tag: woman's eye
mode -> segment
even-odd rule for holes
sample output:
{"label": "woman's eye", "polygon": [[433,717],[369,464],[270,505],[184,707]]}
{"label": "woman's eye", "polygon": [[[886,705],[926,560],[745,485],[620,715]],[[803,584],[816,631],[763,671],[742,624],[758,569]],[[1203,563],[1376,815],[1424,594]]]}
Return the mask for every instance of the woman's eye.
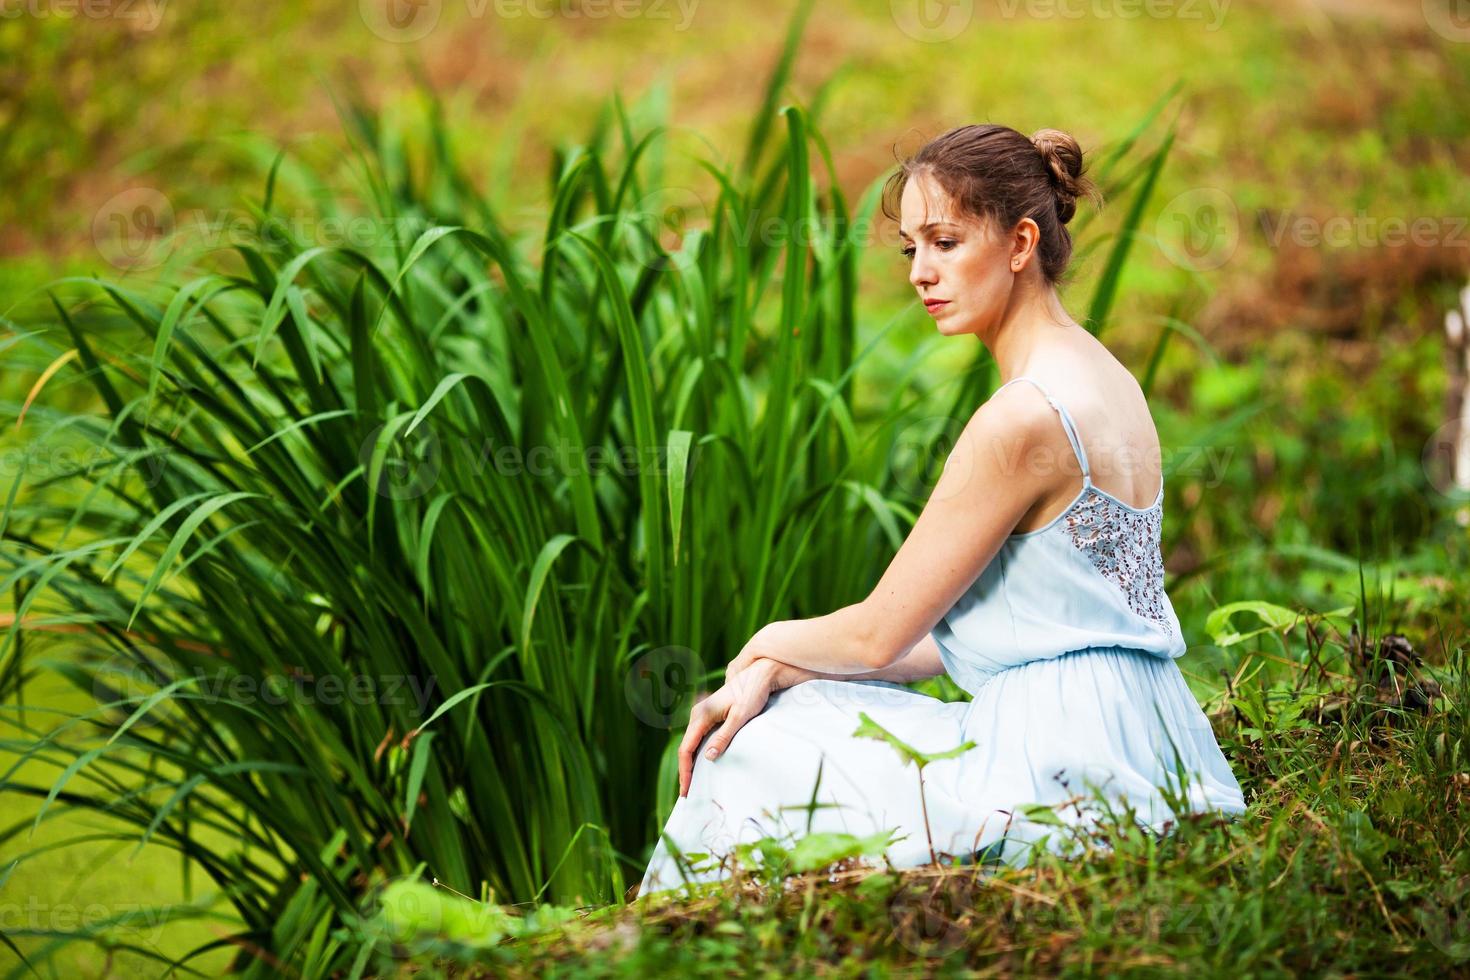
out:
{"label": "woman's eye", "polygon": [[957,243],[952,240],[942,239],[937,242],[938,246],[946,250],[953,248]]}
{"label": "woman's eye", "polygon": [[900,248],[900,254],[911,259],[914,257],[914,250],[911,246],[906,248]]}

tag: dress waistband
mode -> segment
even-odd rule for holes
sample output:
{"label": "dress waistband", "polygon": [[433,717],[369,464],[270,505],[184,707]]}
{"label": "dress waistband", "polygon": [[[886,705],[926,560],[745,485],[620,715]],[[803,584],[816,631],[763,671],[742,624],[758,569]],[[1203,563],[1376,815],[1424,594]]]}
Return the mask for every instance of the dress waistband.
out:
{"label": "dress waistband", "polygon": [[1011,671],[1039,664],[1068,661],[1084,655],[1095,654],[1131,655],[1159,660],[1168,660],[1173,659],[1144,648],[1126,645],[1109,644],[1083,647],[1049,656],[1037,657],[990,671],[976,671],[983,675],[983,680],[976,690],[970,692],[972,696],[997,677]]}

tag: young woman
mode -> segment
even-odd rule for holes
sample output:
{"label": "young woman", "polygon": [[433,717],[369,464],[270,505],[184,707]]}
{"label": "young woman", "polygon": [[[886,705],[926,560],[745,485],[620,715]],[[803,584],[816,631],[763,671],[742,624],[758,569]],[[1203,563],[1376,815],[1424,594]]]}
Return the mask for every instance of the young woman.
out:
{"label": "young woman", "polygon": [[[1041,804],[1068,825],[1093,824],[1109,809],[1162,834],[1178,816],[1166,799],[1185,800],[1188,812],[1243,812],[1241,789],[1174,660],[1186,650],[1179,623],[1164,589],[1160,540],[1163,494],[1159,441],[1143,393],[1126,368],[1063,308],[1057,293],[1073,248],[1067,229],[1079,197],[1098,198],[1075,139],[1046,129],[1029,138],[1003,125],[969,125],[945,132],[901,165],[885,189],[883,213],[898,220],[911,281],[942,335],[978,338],[995,358],[1003,384],[970,417],[912,530],[868,598],[822,617],[770,623],[755,634],[728,668],[724,686],[696,705],[680,750],[680,793],[639,888],[640,895],[728,875],[731,848],[769,835],[791,840],[809,832],[896,833],[885,853],[895,867],[927,863],[935,851],[1025,864],[1030,846],[1061,847],[1058,827],[1026,818],[1024,804]],[[972,742],[974,747],[924,768],[922,798],[915,768],[883,741],[852,736],[864,712],[899,739],[928,754]],[[947,704],[902,685],[947,672],[972,698]],[[677,866],[676,852],[714,855],[698,872]]]}

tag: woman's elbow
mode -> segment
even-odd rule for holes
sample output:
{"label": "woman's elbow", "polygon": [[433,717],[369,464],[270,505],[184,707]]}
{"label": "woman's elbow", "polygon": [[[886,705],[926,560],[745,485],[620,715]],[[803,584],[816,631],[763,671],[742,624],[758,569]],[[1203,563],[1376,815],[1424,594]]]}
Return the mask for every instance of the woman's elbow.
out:
{"label": "woman's elbow", "polygon": [[885,624],[881,615],[874,614],[871,605],[859,604],[856,608],[857,613],[858,637],[856,660],[871,670],[882,670],[902,659],[909,649],[894,634],[891,624]]}
{"label": "woman's elbow", "polygon": [[865,663],[870,670],[884,670],[901,660],[907,651],[899,648],[887,638],[880,635],[873,638],[864,645]]}

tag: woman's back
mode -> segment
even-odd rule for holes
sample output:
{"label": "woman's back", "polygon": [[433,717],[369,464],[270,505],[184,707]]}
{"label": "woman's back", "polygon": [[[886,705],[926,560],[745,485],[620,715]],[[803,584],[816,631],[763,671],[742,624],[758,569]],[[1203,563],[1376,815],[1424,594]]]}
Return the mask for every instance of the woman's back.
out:
{"label": "woman's back", "polygon": [[[1160,441],[1145,397],[1133,375],[1092,335],[1080,329],[1073,333],[1080,336],[1076,355],[1035,358],[1040,362],[1034,370],[1022,370],[1016,375],[1034,379],[1064,402],[1074,422],[1090,464],[1093,485],[1119,500],[1142,510],[1155,499],[1162,481]],[[1075,497],[1081,486],[1080,471],[1059,428],[1053,447],[1055,457],[1073,477],[1034,505],[1017,525],[1015,531],[1025,532],[1047,524]],[[1009,397],[1037,397],[1034,389],[1024,384]]]}
{"label": "woman's back", "polygon": [[1171,660],[1185,651],[1180,624],[1164,589],[1161,543],[1163,498],[1162,482],[1155,484],[1151,500],[1135,505],[1096,484],[1091,451],[1066,399],[1032,376],[1020,374],[1001,386],[992,398],[1011,388],[1026,391],[1026,397],[1042,397],[1056,414],[1065,452],[1078,473],[1069,495],[1040,525],[1011,532],[987,567],[931,630],[948,674],[972,695],[995,674],[1030,662],[1051,659],[1086,648],[1124,648]]}

